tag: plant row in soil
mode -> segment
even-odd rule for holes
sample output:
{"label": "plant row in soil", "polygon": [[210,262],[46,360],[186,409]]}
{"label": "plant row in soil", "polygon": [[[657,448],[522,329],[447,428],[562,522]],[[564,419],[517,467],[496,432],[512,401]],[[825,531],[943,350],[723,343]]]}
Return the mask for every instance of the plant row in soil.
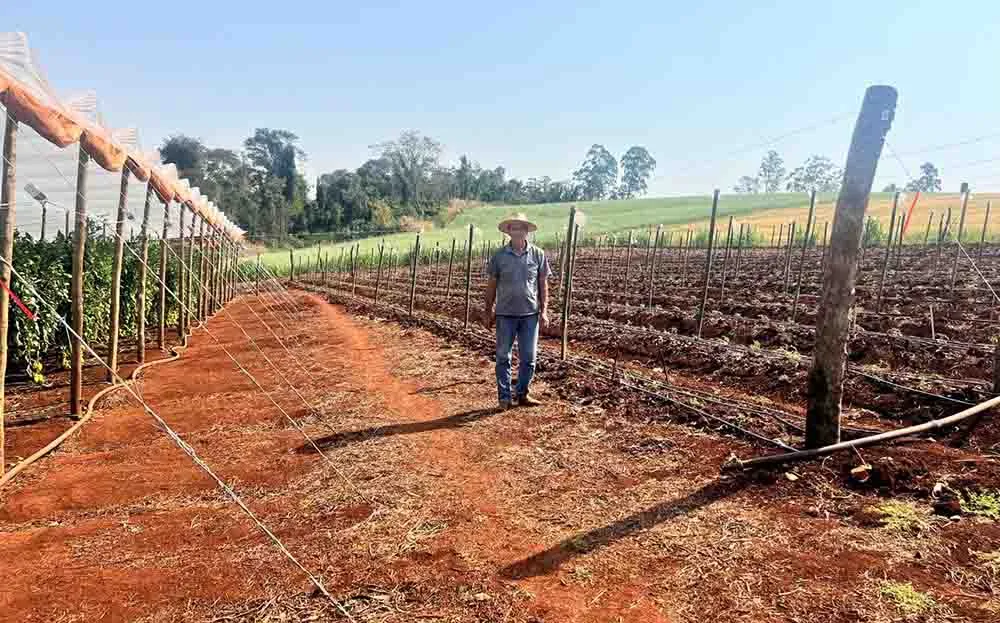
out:
{"label": "plant row in soil", "polygon": [[[586,308],[575,304],[570,324],[570,342],[573,348],[584,346],[609,358],[630,359],[652,368],[684,370],[718,380],[723,384],[741,388],[749,386],[775,400],[802,402],[809,359],[801,351],[783,348],[788,343],[811,348],[811,328],[798,326],[790,332],[784,327],[758,320],[747,319],[742,345],[731,340],[699,339],[666,331],[643,328],[633,316],[633,324],[591,316]],[[960,401],[973,403],[987,396],[985,385],[958,380],[981,377],[993,354],[975,349],[958,350],[927,343],[911,344],[884,336],[859,333],[850,341],[851,372],[848,376],[847,392],[849,407],[868,410],[881,416],[908,421],[924,421],[958,410]],[[419,294],[414,297],[414,309],[464,321],[465,305],[462,298]],[[380,287],[379,301],[406,309],[410,295],[400,287]],[[857,373],[873,370],[863,365],[878,364],[872,376],[948,398],[952,401],[898,389]],[[734,332],[725,319],[708,315],[706,319],[706,335]],[[360,283],[355,286],[356,299],[372,299],[374,287]],[[349,295],[351,287],[328,283],[325,290]],[[930,378],[926,372],[944,372],[952,379]],[[620,307],[621,313],[641,314],[646,310]],[[471,322],[477,323],[480,304],[473,305]],[[559,336],[558,323],[546,332],[549,338]],[[323,286],[320,278],[311,282]]]}

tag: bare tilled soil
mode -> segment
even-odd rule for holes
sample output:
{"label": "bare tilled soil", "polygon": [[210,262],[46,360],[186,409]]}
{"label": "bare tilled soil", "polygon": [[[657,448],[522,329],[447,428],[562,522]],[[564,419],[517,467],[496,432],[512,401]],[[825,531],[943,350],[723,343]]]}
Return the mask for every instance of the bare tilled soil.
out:
{"label": "bare tilled soil", "polygon": [[[240,297],[206,325],[280,405],[280,411],[200,328],[179,361],[150,369],[142,381],[143,397],[242,498],[305,567],[320,577],[343,611],[318,594],[307,580],[131,401],[118,398],[102,409],[78,436],[0,491],[0,619],[23,621],[263,621],[342,620],[373,621],[895,621],[994,621],[1000,612],[1000,527],[988,510],[1000,482],[1000,429],[992,417],[940,439],[919,439],[774,470],[738,474],[719,470],[733,455],[748,459],[800,441],[802,398],[790,389],[803,364],[783,355],[741,359],[728,349],[659,331],[677,344],[671,357],[620,354],[596,337],[571,341],[571,359],[561,363],[555,340],[544,340],[536,387],[541,408],[496,412],[489,333],[474,324],[467,330],[443,308],[408,314],[392,294],[378,303],[329,286],[313,294],[297,292],[285,307],[271,293]],[[891,394],[898,403],[880,413],[850,408],[844,423],[859,430],[896,426],[897,408],[949,411],[915,395],[882,391],[866,381],[869,403]],[[741,377],[725,372],[742,366],[774,366]],[[323,457],[280,412],[298,421]],[[294,384],[301,396],[284,384],[264,355]],[[236,323],[253,336],[263,353],[249,343]],[[672,364],[685,351],[691,362]],[[776,374],[790,379],[761,384]]]}

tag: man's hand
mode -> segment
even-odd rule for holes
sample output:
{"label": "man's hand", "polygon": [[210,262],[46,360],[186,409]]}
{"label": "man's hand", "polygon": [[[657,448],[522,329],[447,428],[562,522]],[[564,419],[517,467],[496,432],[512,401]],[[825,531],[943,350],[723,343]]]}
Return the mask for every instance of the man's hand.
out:
{"label": "man's hand", "polygon": [[546,309],[540,312],[539,319],[539,327],[540,333],[544,333],[549,325],[549,317]]}
{"label": "man's hand", "polygon": [[492,309],[483,309],[482,319],[483,325],[488,329],[493,327],[495,319],[495,316]]}

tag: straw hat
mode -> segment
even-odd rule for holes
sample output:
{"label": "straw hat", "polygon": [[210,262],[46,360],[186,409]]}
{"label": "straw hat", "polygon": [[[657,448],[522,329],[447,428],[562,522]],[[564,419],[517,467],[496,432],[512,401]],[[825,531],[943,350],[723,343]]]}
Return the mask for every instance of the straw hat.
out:
{"label": "straw hat", "polygon": [[509,235],[510,226],[516,223],[520,223],[526,225],[529,233],[537,230],[537,226],[533,222],[529,221],[526,215],[522,212],[519,212],[512,215],[499,223],[498,230]]}

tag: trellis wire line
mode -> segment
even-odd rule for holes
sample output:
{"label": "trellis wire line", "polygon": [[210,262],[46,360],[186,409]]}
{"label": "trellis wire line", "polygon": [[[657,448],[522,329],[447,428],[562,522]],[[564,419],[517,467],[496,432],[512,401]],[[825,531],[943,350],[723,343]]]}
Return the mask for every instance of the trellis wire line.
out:
{"label": "trellis wire line", "polygon": [[884,143],[885,146],[896,161],[899,165],[903,171],[907,183],[913,180],[912,176],[911,176],[909,171],[903,162],[891,146],[888,140],[885,140]]}
{"label": "trellis wire line", "polygon": [[[101,356],[97,354],[86,340],[74,331],[66,321],[59,317],[66,330],[86,348],[94,358],[112,374],[116,382],[122,385],[143,407],[144,412],[151,416],[168,436],[194,463],[214,480],[218,486],[222,489],[294,565],[307,576],[311,583],[349,620],[355,620],[340,602],[329,593],[319,578],[306,568],[287,548],[277,535],[268,528],[246,504],[239,495],[202,460],[194,449],[155,411],[149,405]],[[30,282],[23,280],[25,285],[33,291],[36,298],[51,310],[53,314],[57,314],[56,308],[43,296],[38,291]],[[9,267],[14,275],[19,277],[17,270],[8,259],[0,255],[0,260]]]}
{"label": "trellis wire line", "polygon": [[[353,482],[318,446],[298,422],[287,413],[274,398],[259,382],[254,375],[247,370],[208,327],[203,325],[202,328],[222,350],[237,367],[270,401],[279,411],[298,431],[306,440],[324,459],[341,479],[345,481],[359,496],[367,501],[367,497],[363,495]],[[191,313],[190,309],[165,282],[161,281],[158,274],[153,271],[147,264],[147,269],[154,274],[154,277],[175,300],[181,307],[181,311]],[[128,244],[124,242],[124,246],[139,262],[144,263],[137,253]],[[227,312],[228,319],[237,324]],[[265,356],[268,363],[274,367],[273,363]],[[259,347],[251,340],[254,346]],[[165,245],[168,249],[170,245]]]}
{"label": "trellis wire line", "polygon": [[995,299],[1000,303],[1000,298],[994,290],[992,286],[980,270],[977,264],[967,252],[964,246],[959,240],[955,240],[965,256],[970,262],[978,275],[985,284]]}
{"label": "trellis wire line", "polygon": [[903,152],[900,154],[904,156],[912,155],[916,155],[949,149],[955,147],[965,146],[985,141],[994,138],[1000,137],[1000,132],[978,136],[953,143],[933,145],[934,146],[926,146]]}
{"label": "trellis wire line", "polygon": [[[758,440],[787,450],[792,447],[784,443],[764,436],[744,428],[723,418],[716,416],[676,398],[661,395],[636,386],[628,385],[630,387],[654,396],[665,401],[690,410],[710,420],[731,428],[739,432]],[[557,363],[566,363],[598,378],[604,378],[569,361],[564,361],[552,357],[540,349],[538,355],[547,359],[551,359]],[[475,332],[471,331],[464,334],[484,343],[493,343],[490,339],[482,336]],[[449,327],[431,318],[424,317],[426,320],[446,329]],[[403,308],[391,303],[386,303],[386,305],[402,312]],[[571,355],[572,359],[579,359],[585,361],[590,361],[589,359]]]}

